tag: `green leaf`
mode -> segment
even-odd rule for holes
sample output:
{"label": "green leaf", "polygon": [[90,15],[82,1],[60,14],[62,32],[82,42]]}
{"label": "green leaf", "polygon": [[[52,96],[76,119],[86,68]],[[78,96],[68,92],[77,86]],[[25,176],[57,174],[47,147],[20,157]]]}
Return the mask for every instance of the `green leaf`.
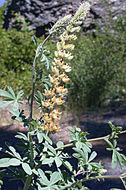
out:
{"label": "green leaf", "polygon": [[52,141],[51,140],[48,136],[43,133],[42,134],[44,139],[51,145],[52,145]]}
{"label": "green leaf", "polygon": [[78,149],[81,149],[83,145],[83,143],[79,141],[75,143],[75,144]]}
{"label": "green leaf", "polygon": [[42,184],[47,185],[47,187],[50,183],[50,182],[47,178],[44,173],[41,169],[38,169],[38,172],[42,180],[42,182],[41,180]]}
{"label": "green leaf", "polygon": [[11,146],[8,146],[9,150],[12,152],[15,157],[21,160],[22,160],[22,159],[19,153],[17,153],[15,148]]}
{"label": "green leaf", "polygon": [[10,93],[14,99],[16,98],[15,94],[13,90],[10,86],[7,86],[8,89]]}
{"label": "green leaf", "polygon": [[6,107],[15,101],[0,101],[0,108],[5,107]]}
{"label": "green leaf", "polygon": [[117,164],[117,157],[116,150],[113,150],[112,159],[112,168],[115,168]]}
{"label": "green leaf", "polygon": [[2,167],[6,167],[10,166],[9,163],[10,158],[3,158],[1,159],[0,160],[0,165],[1,169]]}
{"label": "green leaf", "polygon": [[32,170],[34,174],[38,176],[38,171],[35,169]]}
{"label": "green leaf", "polygon": [[28,139],[26,135],[24,133],[18,132],[18,135],[14,136],[17,138],[22,139],[26,141],[28,141]]}
{"label": "green leaf", "polygon": [[43,134],[41,132],[37,132],[37,136],[39,144],[40,143],[42,143],[43,139]]}
{"label": "green leaf", "polygon": [[92,154],[91,154],[89,159],[88,162],[91,162],[97,155],[98,154],[94,151],[93,150]]}
{"label": "green leaf", "polygon": [[18,102],[16,101],[15,103],[14,101],[13,110],[17,111],[18,109]]}
{"label": "green leaf", "polygon": [[39,184],[37,184],[38,188],[38,190],[49,190],[48,187],[41,187],[41,185]]}
{"label": "green leaf", "polygon": [[113,149],[113,146],[111,142],[106,138],[104,139],[109,146]]}
{"label": "green leaf", "polygon": [[75,129],[74,129],[70,126],[67,127],[67,128],[70,132],[74,133],[75,131]]}
{"label": "green leaf", "polygon": [[14,166],[19,166],[21,164],[20,160],[16,159],[17,158],[13,158],[9,160],[9,165]]}
{"label": "green leaf", "polygon": [[54,162],[54,158],[45,158],[42,162],[43,165],[48,164],[52,164]]}
{"label": "green leaf", "polygon": [[55,148],[52,148],[54,147],[48,144],[45,144],[46,147],[55,155],[56,155],[56,151]]}
{"label": "green leaf", "polygon": [[36,58],[41,54],[42,50],[42,44],[40,43],[36,50]]}
{"label": "green leaf", "polygon": [[60,158],[59,157],[55,157],[55,162],[57,167],[59,168],[62,164],[62,162]]}
{"label": "green leaf", "polygon": [[62,141],[58,141],[57,144],[56,144],[58,148],[59,148],[65,145],[64,144]]}
{"label": "green leaf", "polygon": [[44,62],[48,71],[50,64],[50,63],[46,55],[44,54],[42,54],[41,61],[42,62]]}
{"label": "green leaf", "polygon": [[17,96],[17,100],[20,100],[24,94],[24,92],[22,90],[18,92]]}
{"label": "green leaf", "polygon": [[31,166],[30,168],[29,164],[23,162],[22,165],[22,167],[26,174],[27,173],[29,175],[33,174],[32,173]]}
{"label": "green leaf", "polygon": [[51,176],[50,181],[50,185],[52,185],[58,182],[61,178],[60,173],[58,172],[54,172]]}
{"label": "green leaf", "polygon": [[8,92],[1,89],[0,90],[0,97],[8,98],[13,99],[15,98],[9,93]]}
{"label": "green leaf", "polygon": [[18,111],[20,110],[16,110],[12,108],[10,108],[9,111],[10,113],[17,117],[19,117],[20,112]]}
{"label": "green leaf", "polygon": [[63,161],[63,165],[68,169],[71,171],[73,170],[71,169],[73,169],[71,164],[67,161]]}

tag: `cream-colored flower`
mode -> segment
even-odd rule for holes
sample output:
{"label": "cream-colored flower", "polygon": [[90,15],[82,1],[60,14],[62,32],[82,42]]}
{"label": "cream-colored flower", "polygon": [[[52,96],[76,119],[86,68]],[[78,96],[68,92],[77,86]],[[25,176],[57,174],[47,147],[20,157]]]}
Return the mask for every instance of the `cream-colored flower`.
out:
{"label": "cream-colored flower", "polygon": [[56,103],[56,94],[51,100],[53,103]]}
{"label": "cream-colored flower", "polygon": [[71,20],[72,21],[70,22],[75,24],[76,21],[80,21],[85,19],[87,13],[90,9],[90,4],[87,2],[83,2],[77,11],[74,16]]}
{"label": "cream-colored flower", "polygon": [[58,97],[60,98],[56,98],[56,104],[58,105],[62,105],[65,101],[61,98],[63,97]]}
{"label": "cream-colored flower", "polygon": [[42,118],[47,122],[51,122],[52,119],[50,118],[48,113],[45,113],[44,117]]}
{"label": "cream-colored flower", "polygon": [[66,27],[67,31],[72,33],[75,32],[79,32],[81,28],[79,27],[81,26],[74,27],[71,25],[70,25]]}
{"label": "cream-colored flower", "polygon": [[48,130],[49,128],[49,124],[44,125],[46,124],[42,125],[43,130]]}
{"label": "cream-colored flower", "polygon": [[58,59],[54,58],[55,63],[60,67],[62,67],[64,63],[63,62],[61,59]]}
{"label": "cream-colored flower", "polygon": [[62,46],[61,42],[57,42],[57,50],[60,51],[62,50]]}
{"label": "cream-colored flower", "polygon": [[52,70],[55,74],[55,75],[59,76],[60,71],[59,70],[57,67],[53,67]]}
{"label": "cream-colored flower", "polygon": [[73,55],[72,57],[71,53],[67,53],[64,51],[56,51],[57,58],[58,57],[64,58],[69,60],[73,59]]}
{"label": "cream-colored flower", "polygon": [[51,106],[48,108],[53,109],[54,108],[55,104],[55,102],[49,105]]}
{"label": "cream-colored flower", "polygon": [[69,36],[67,31],[64,31],[63,34],[60,35],[60,38],[62,42],[67,41]]}
{"label": "cream-colored flower", "polygon": [[63,70],[64,68],[65,72],[70,72],[71,71],[71,67],[67,64],[65,65],[63,65],[62,68]]}
{"label": "cream-colored flower", "polygon": [[54,76],[49,75],[50,81],[52,83],[56,85],[59,85],[60,81],[59,83],[59,78],[57,78]]}
{"label": "cream-colored flower", "polygon": [[63,49],[72,51],[73,50],[74,50],[75,45],[71,44],[66,44],[68,45],[64,45],[63,48]]}
{"label": "cream-colored flower", "polygon": [[55,132],[59,132],[60,130],[60,128],[56,125],[55,124],[53,128]]}
{"label": "cream-colored flower", "polygon": [[55,88],[51,89],[51,88],[48,90],[44,89],[44,91],[43,95],[47,97],[52,96],[54,96],[55,92]]}
{"label": "cream-colored flower", "polygon": [[68,40],[73,40],[73,41],[77,40],[77,36],[73,34],[71,35],[69,35]]}
{"label": "cream-colored flower", "polygon": [[49,107],[50,105],[50,99],[49,99],[45,101],[43,101],[41,102],[44,107]]}
{"label": "cream-colored flower", "polygon": [[54,25],[49,31],[50,34],[57,31],[58,30],[60,30],[58,29],[64,26],[64,25],[69,23],[70,20],[72,15],[66,15],[66,16],[57,21]]}
{"label": "cream-colored flower", "polygon": [[62,112],[58,112],[60,111],[58,109],[54,109],[52,112],[52,113],[58,115],[56,116],[61,116]]}
{"label": "cream-colored flower", "polygon": [[61,78],[63,82],[68,82],[70,80],[68,76],[64,73],[60,75],[60,79]]}
{"label": "cream-colored flower", "polygon": [[61,87],[57,86],[54,88],[56,88],[56,92],[60,94],[66,94],[68,92],[67,88],[64,88],[64,86],[59,86]]}

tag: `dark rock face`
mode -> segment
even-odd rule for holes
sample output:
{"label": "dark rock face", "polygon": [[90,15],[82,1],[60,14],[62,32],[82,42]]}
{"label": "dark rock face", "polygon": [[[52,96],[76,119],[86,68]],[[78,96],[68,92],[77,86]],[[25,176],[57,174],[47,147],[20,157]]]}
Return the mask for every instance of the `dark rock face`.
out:
{"label": "dark rock face", "polygon": [[[3,23],[3,27],[7,29],[14,27],[14,19],[13,12],[17,13],[21,16],[24,16],[30,23],[30,27],[31,29],[36,31],[36,36],[40,36],[45,33],[46,28],[48,28],[60,18],[68,14],[71,14],[75,12],[81,2],[81,0],[10,0],[8,5],[5,11],[5,15]],[[86,0],[90,2],[92,6],[91,7],[90,13],[89,13],[85,22],[84,26],[86,30],[91,30],[95,28],[95,21],[97,20],[101,27],[104,19],[107,19],[107,10],[105,5],[104,0]],[[109,0],[111,8],[110,8],[112,13],[113,19],[116,19],[118,15],[122,15],[125,14],[126,8],[126,0]]]}

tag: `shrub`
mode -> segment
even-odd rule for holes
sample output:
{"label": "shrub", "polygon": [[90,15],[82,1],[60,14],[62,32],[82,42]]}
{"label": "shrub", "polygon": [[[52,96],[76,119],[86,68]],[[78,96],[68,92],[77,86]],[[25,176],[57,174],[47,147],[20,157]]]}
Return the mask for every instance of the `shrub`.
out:
{"label": "shrub", "polygon": [[[80,34],[79,39],[76,43],[75,58],[71,64],[73,73],[72,71],[70,74],[71,81],[68,87],[69,89],[69,99],[70,105],[73,109],[76,107],[80,109],[81,108],[97,106],[101,106],[103,102],[106,98],[126,98],[126,70],[125,63],[126,65],[125,46],[125,40],[126,36],[125,32],[126,24],[126,17],[122,17],[114,22],[111,29],[105,25],[102,32],[98,27],[96,32],[97,34],[94,39],[93,33],[87,36]],[[114,29],[114,32],[111,30]]]}

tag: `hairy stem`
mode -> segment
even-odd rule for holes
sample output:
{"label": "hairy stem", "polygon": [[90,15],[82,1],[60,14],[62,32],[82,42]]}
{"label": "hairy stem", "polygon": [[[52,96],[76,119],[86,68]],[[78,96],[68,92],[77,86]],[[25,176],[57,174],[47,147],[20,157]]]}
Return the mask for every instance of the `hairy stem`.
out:
{"label": "hairy stem", "polygon": [[30,111],[30,116],[29,116],[32,121],[33,107],[33,103],[35,88],[35,74],[36,60],[36,55],[33,62],[32,75],[32,93],[31,98]]}
{"label": "hairy stem", "polygon": [[[98,138],[88,139],[87,142],[91,142],[105,140],[103,139],[109,138],[109,135],[101,137]],[[64,148],[68,148],[69,147],[74,146],[74,143],[71,143],[67,144],[63,146],[56,148],[55,149],[55,150],[59,150]],[[126,133],[126,129],[125,131],[121,131],[119,135],[122,134]]]}
{"label": "hairy stem", "polygon": [[[69,188],[81,182],[82,184],[84,181],[88,181],[98,179],[96,180],[100,179],[98,180],[103,179],[120,179],[120,180],[125,177],[124,176],[124,174],[120,175],[112,175],[98,176],[86,178],[83,179],[78,181],[79,182],[75,182],[69,186],[64,187],[67,188]],[[123,176],[123,177],[122,177],[122,176]]]}
{"label": "hairy stem", "polygon": [[25,183],[23,190],[28,190],[31,183],[31,182],[33,175],[33,174],[29,176],[28,176]]}

